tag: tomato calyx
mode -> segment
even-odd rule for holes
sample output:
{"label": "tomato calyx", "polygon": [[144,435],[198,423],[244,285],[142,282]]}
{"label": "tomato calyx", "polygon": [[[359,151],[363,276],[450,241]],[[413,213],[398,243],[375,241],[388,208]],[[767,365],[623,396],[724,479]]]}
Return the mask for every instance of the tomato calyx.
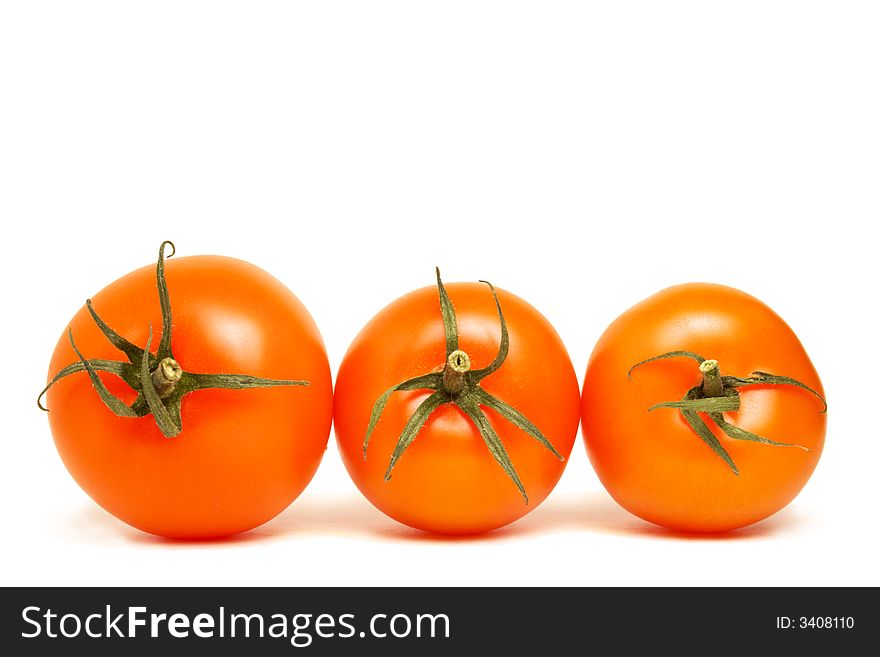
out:
{"label": "tomato calyx", "polygon": [[722,413],[738,411],[740,407],[740,395],[738,389],[758,385],[786,385],[800,388],[816,396],[824,405],[819,413],[827,413],[827,402],[820,393],[803,383],[792,378],[758,371],[754,372],[749,377],[721,376],[718,360],[708,359],[689,351],[671,351],[642,361],[632,366],[627,373],[628,379],[636,368],[656,360],[680,357],[690,358],[698,362],[702,380],[700,384],[689,389],[681,400],[657,403],[648,408],[648,412],[662,408],[676,409],[700,439],[724,461],[735,475],[739,475],[739,470],[728,453],[700,414],[704,414],[730,439],[754,442],[777,447],[793,447],[809,452],[808,448],[798,444],[779,442],[753,433],[729,423]]}
{"label": "tomato calyx", "polygon": [[458,329],[455,311],[437,268],[436,276],[445,335],[446,357],[444,365],[436,371],[409,379],[386,390],[374,403],[363,443],[363,456],[366,461],[370,438],[392,394],[398,391],[429,390],[433,391],[416,409],[405,425],[399,437],[384,476],[385,482],[389,481],[396,464],[435,410],[446,404],[454,404],[467,416],[477,429],[491,454],[512,481],[528,505],[528,496],[504,445],[482,408],[489,408],[535,439],[560,460],[565,459],[536,426],[514,407],[488,393],[480,384],[483,379],[497,371],[505,361],[509,351],[509,336],[507,326],[495,288],[489,281],[480,281],[489,287],[494,299],[501,329],[501,339],[498,353],[492,363],[480,369],[473,369],[469,355],[459,348]]}
{"label": "tomato calyx", "polygon": [[[153,339],[152,325],[146,345],[143,349],[116,333],[95,311],[89,298],[85,306],[98,327],[109,342],[127,357],[128,362],[102,359],[86,359],[79,350],[74,340],[72,329],[68,329],[68,339],[79,360],[61,369],[38,396],[37,403],[40,410],[49,411],[42,404],[42,398],[51,387],[67,376],[82,372],[87,373],[100,399],[118,417],[138,418],[151,414],[163,435],[169,438],[179,435],[182,430],[181,409],[182,400],[187,394],[204,389],[230,389],[234,390],[283,386],[308,386],[309,381],[272,379],[240,374],[204,374],[185,371],[174,357],[172,347],[172,312],[164,268],[165,258],[174,255],[175,249],[173,242],[165,241],[160,246],[156,269],[158,293],[162,316],[162,333],[156,354],[150,351]],[[97,373],[107,372],[120,378],[138,394],[132,404],[127,404],[110,392]],[[171,247],[171,253],[166,256],[165,249]]]}

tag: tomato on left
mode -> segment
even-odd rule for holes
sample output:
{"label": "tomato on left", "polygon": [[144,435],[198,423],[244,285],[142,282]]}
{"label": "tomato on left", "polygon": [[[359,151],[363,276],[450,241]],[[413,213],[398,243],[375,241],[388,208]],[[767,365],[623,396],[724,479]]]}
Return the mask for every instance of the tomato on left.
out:
{"label": "tomato on left", "polygon": [[99,505],[119,519],[143,531],[170,538],[191,539],[217,538],[246,531],[265,523],[286,508],[307,487],[326,449],[332,417],[332,382],[327,355],[318,328],[303,304],[287,287],[262,269],[238,259],[216,256],[171,257],[175,247],[167,241],[160,247],[158,263],[129,273],[97,293],[71,320],[52,355],[47,389],[42,396],[58,452],[74,479]]}

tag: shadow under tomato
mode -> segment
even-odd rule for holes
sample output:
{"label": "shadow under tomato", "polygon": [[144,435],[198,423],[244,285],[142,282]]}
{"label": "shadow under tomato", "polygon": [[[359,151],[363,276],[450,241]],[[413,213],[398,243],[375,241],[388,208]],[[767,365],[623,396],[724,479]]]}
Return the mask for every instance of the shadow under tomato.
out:
{"label": "shadow under tomato", "polygon": [[624,510],[603,492],[588,493],[555,495],[519,521],[491,532],[472,535],[450,535],[434,534],[407,527],[385,516],[356,493],[309,498],[298,501],[272,522],[251,532],[277,537],[293,535],[320,535],[354,536],[387,540],[436,543],[481,542],[501,541],[557,533],[598,533],[607,535],[634,536],[663,539],[718,541],[754,539],[794,531],[802,522],[794,510],[788,509],[760,523],[731,532],[698,534],[671,530],[644,521]]}
{"label": "shadow under tomato", "polygon": [[756,524],[733,531],[714,533],[694,533],[668,529],[643,520],[625,510],[602,491],[587,494],[571,494],[553,499],[516,524],[501,530],[511,535],[536,534],[558,531],[581,531],[611,535],[699,541],[724,541],[760,538],[795,530],[802,520],[790,509]]}
{"label": "shadow under tomato", "polygon": [[171,546],[240,544],[259,540],[266,537],[260,535],[254,530],[226,537],[199,539],[179,539],[163,537],[147,533],[133,527],[117,519],[110,514],[93,504],[87,504],[78,512],[66,518],[66,522],[71,534],[75,534],[79,541],[91,544],[106,544],[114,541],[119,542],[150,545],[151,544]]}
{"label": "shadow under tomato", "polygon": [[265,525],[244,533],[217,539],[191,540],[169,539],[145,533],[124,524],[98,508],[91,506],[68,520],[75,532],[89,542],[104,542],[115,539],[133,543],[179,547],[209,544],[219,546],[282,540],[297,536],[328,536],[368,538],[391,541],[407,541],[427,543],[466,543],[504,541],[556,533],[588,533],[668,540],[721,541],[754,539],[795,531],[802,521],[794,510],[787,509],[764,521],[735,531],[711,534],[695,534],[667,529],[644,521],[624,510],[603,492],[556,494],[518,522],[491,532],[473,535],[438,535],[410,528],[385,516],[356,492],[341,494],[305,494],[280,515]]}
{"label": "shadow under tomato", "polygon": [[275,518],[261,526],[245,532],[225,537],[198,539],[182,539],[163,537],[141,531],[119,520],[96,505],[85,503],[78,512],[62,517],[67,533],[80,542],[97,545],[118,542],[147,545],[160,545],[172,548],[199,545],[228,546],[275,541],[298,535],[305,536],[346,536],[403,538],[408,534],[422,533],[391,520],[377,510],[357,493],[338,495],[310,495],[306,493]]}

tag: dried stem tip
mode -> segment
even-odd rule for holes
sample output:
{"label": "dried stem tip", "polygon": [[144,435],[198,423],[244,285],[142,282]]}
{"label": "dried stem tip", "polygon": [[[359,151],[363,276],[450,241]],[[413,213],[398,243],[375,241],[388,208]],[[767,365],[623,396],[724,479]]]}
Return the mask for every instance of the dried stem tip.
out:
{"label": "dried stem tip", "polygon": [[158,394],[161,399],[167,398],[171,394],[182,377],[183,371],[177,361],[172,358],[167,357],[161,360],[158,366],[153,372],[151,376],[153,384]]}
{"label": "dried stem tip", "polygon": [[459,393],[463,388],[465,384],[465,374],[471,369],[471,362],[467,353],[461,350],[456,350],[449,354],[443,373],[443,384],[446,391],[453,395]]}
{"label": "dried stem tip", "polygon": [[705,397],[721,397],[724,393],[724,387],[717,360],[709,359],[704,361],[700,364],[699,369],[703,376],[702,386]]}

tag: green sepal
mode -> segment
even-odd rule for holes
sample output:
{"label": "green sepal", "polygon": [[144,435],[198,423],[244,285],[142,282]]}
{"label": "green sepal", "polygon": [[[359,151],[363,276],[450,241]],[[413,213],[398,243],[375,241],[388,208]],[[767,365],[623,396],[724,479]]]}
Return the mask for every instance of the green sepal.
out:
{"label": "green sepal", "polygon": [[426,375],[418,376],[391,387],[382,394],[374,403],[363,443],[363,454],[365,461],[367,456],[367,450],[371,436],[380,417],[392,394],[397,391],[428,389],[438,390],[442,385],[442,373],[431,373]]}
{"label": "green sepal", "polygon": [[680,413],[691,428],[705,444],[709,446],[719,457],[725,461],[735,475],[739,475],[739,471],[733,460],[717,438],[697,412],[688,410],[681,410]]}
{"label": "green sepal", "polygon": [[209,374],[187,373],[183,376],[188,381],[184,385],[188,392],[209,389],[243,390],[256,388],[302,386],[309,386],[310,382],[303,380],[287,380],[261,377],[239,374]]}
{"label": "green sepal", "polygon": [[[156,270],[157,284],[162,317],[162,333],[156,357],[157,361],[167,358],[173,358],[172,345],[172,312],[166,278],[164,264],[165,258],[173,256],[176,252],[176,248],[172,242],[164,241],[160,246]],[[167,246],[171,246],[171,252],[167,257],[164,250]]]}
{"label": "green sepal", "polygon": [[495,288],[492,284],[487,281],[480,281],[488,286],[492,293],[498,316],[501,329],[501,336],[498,354],[491,364],[484,368],[472,371],[468,373],[468,379],[473,383],[477,383],[486,377],[498,370],[504,362],[509,352],[509,336],[508,329]]}
{"label": "green sepal", "polygon": [[671,408],[675,409],[709,413],[716,412],[731,412],[738,411],[740,407],[740,400],[738,395],[734,391],[734,395],[726,395],[722,397],[686,398],[678,401],[660,402],[648,408],[648,412],[662,408]]}
{"label": "green sepal", "polygon": [[681,357],[685,357],[690,358],[701,364],[707,359],[690,351],[678,350],[676,351],[672,351],[646,359],[637,363],[630,368],[627,373],[627,378],[631,378],[631,373],[637,368],[650,362],[665,359]]}
{"label": "green sepal", "polygon": [[449,402],[449,396],[445,391],[437,390],[427,397],[417,408],[413,415],[409,418],[400,435],[392,455],[384,477],[384,481],[389,481],[393,470],[398,460],[415,439],[418,433],[434,411],[442,405]]}
{"label": "green sepal", "polygon": [[522,482],[502,442],[486,416],[473,401],[470,396],[462,396],[455,401],[456,405],[469,417],[478,430],[494,459],[502,468],[518,489],[526,505],[530,502]]}
{"label": "green sepal", "polygon": [[435,268],[442,316],[445,336],[445,341],[446,357],[448,358],[450,354],[458,349],[458,336],[456,315],[450,299],[441,278],[439,267]]}
{"label": "green sepal", "polygon": [[[122,378],[128,385],[133,386],[138,379],[137,374],[131,364],[117,361],[98,359],[92,359],[87,362],[93,370],[98,371],[108,372]],[[69,375],[82,372],[87,372],[87,368],[83,361],[80,360],[61,369],[43,389],[39,394],[37,400],[38,409],[48,413],[48,409],[42,405],[42,398],[49,389],[59,381]]]}
{"label": "green sepal", "polygon": [[512,406],[492,395],[482,388],[476,388],[473,393],[474,399],[480,404],[492,409],[515,426],[538,441],[561,461],[566,460],[537,427],[520,412]]}
{"label": "green sepal", "polygon": [[712,413],[710,416],[713,422],[730,438],[737,440],[756,442],[763,444],[782,447],[794,447],[809,452],[809,448],[799,444],[781,442],[772,440],[745,430],[726,421],[721,413]]}
{"label": "green sepal", "polygon": [[183,427],[175,423],[155,388],[149,368],[149,357],[153,334],[150,326],[148,339],[141,362],[140,375],[140,381],[142,392],[157,425],[161,432],[168,438],[177,436]]}
{"label": "green sepal", "polygon": [[743,378],[728,376],[722,378],[725,386],[736,388],[754,385],[788,385],[800,388],[809,392],[819,399],[823,403],[823,407],[820,413],[825,414],[827,411],[827,402],[823,396],[816,390],[797,380],[790,377],[771,374],[766,372],[755,371],[751,377]]}
{"label": "green sepal", "polygon": [[72,330],[68,329],[68,338],[72,348],[79,359],[81,364],[88,375],[99,397],[110,410],[119,417],[138,417],[137,413],[120,399],[111,393],[97,374],[91,363],[85,359],[77,347],[74,340]]}
{"label": "green sepal", "polygon": [[[139,366],[140,361],[143,355],[143,350],[120,335],[110,327],[106,323],[98,314],[93,307],[91,299],[86,299],[86,307],[92,318],[102,333],[114,347],[121,351],[128,357],[130,362]],[[154,356],[150,353],[151,365],[155,365],[156,361]]]}

